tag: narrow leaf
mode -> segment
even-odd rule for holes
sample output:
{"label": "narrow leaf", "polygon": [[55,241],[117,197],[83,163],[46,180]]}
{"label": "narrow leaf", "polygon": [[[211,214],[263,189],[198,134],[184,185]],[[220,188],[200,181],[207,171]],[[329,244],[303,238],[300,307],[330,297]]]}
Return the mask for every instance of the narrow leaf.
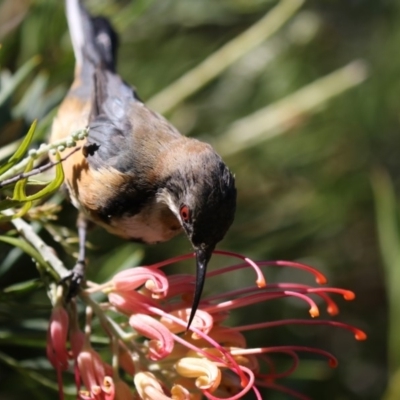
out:
{"label": "narrow leaf", "polygon": [[[2,200],[0,203],[0,211],[6,210],[7,209],[21,207],[23,206],[23,202],[17,201],[10,199],[5,199],[7,200]],[[10,216],[2,215],[0,215],[0,221],[6,220],[10,220],[11,219]]]}
{"label": "narrow leaf", "polygon": [[[23,179],[22,179],[17,182],[14,188],[13,196],[12,200],[21,201],[27,201],[27,197],[25,192],[25,188],[27,180],[27,178]],[[29,172],[33,167],[34,160],[30,159],[24,171],[25,172]]]}
{"label": "narrow leaf", "polygon": [[22,143],[21,144],[18,149],[10,159],[9,161],[13,161],[18,162],[20,161],[27,151],[30,144],[33,138],[36,128],[37,124],[37,120],[34,120],[30,127],[30,128]]}
{"label": "narrow leaf", "polygon": [[2,294],[4,295],[15,296],[20,295],[34,291],[43,286],[42,282],[36,279],[35,280],[31,280],[14,284],[3,289]]}
{"label": "narrow leaf", "polygon": [[30,256],[44,268],[49,270],[49,266],[44,259],[40,253],[29,244],[29,243],[22,239],[13,237],[5,236],[0,235],[0,241],[4,242],[13,246],[16,247],[20,248],[22,250]]}
{"label": "narrow leaf", "polygon": [[25,198],[25,201],[32,201],[37,200],[43,197],[51,194],[58,190],[64,180],[64,173],[59,153],[57,153],[56,158],[58,162],[56,165],[56,175],[54,179],[44,188],[42,189],[38,192]]}
{"label": "narrow leaf", "polygon": [[32,201],[27,201],[19,211],[12,217],[13,219],[18,218],[20,218],[24,216],[29,210],[32,206],[33,205]]}
{"label": "narrow leaf", "polygon": [[37,124],[37,120],[35,120],[32,124],[27,134],[18,148],[15,152],[7,162],[7,163],[0,167],[0,175],[1,175],[21,160],[26,153],[32,141],[35,131]]}
{"label": "narrow leaf", "polygon": [[0,106],[9,98],[16,88],[27,76],[34,68],[40,61],[40,57],[36,56],[29,60],[21,67],[17,71],[11,78],[9,83],[0,90]]}

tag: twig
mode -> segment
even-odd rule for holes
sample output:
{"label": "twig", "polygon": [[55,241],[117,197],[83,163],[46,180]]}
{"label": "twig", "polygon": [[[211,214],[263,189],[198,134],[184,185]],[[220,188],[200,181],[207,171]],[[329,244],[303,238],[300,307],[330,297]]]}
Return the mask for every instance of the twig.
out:
{"label": "twig", "polygon": [[288,21],[303,4],[305,0],[282,0],[270,11],[266,15],[244,32],[233,39],[218,50],[213,53],[197,66],[185,74],[163,90],[147,101],[147,104],[161,113],[166,113],[174,108],[185,99],[196,92],[217,76],[245,54],[259,45],[278,30],[284,23]]}
{"label": "twig", "polygon": [[[66,268],[60,259],[54,254],[54,249],[47,245],[37,234],[29,224],[20,218],[16,218],[11,220],[12,224],[16,227],[17,231],[41,254],[43,258],[53,269],[58,275],[60,279],[66,278],[70,275],[70,271]],[[7,215],[12,216],[13,214],[10,210],[6,210],[2,212]]]}
{"label": "twig", "polygon": [[50,162],[40,167],[38,167],[30,171],[25,173],[21,173],[13,177],[3,181],[0,181],[0,188],[1,188],[8,185],[18,181],[21,179],[24,179],[34,175],[36,175],[45,171],[65,160],[69,157],[76,152],[81,149],[80,145],[79,147],[77,147],[67,155],[59,160],[60,161]]}

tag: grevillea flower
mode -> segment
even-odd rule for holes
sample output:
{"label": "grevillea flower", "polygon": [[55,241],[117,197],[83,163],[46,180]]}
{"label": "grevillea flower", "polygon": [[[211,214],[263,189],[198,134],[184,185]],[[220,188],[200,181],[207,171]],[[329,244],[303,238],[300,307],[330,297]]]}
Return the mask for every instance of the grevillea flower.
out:
{"label": "grevillea flower", "polygon": [[69,324],[69,320],[67,312],[64,308],[62,302],[62,288],[60,287],[57,291],[56,298],[56,302],[51,314],[47,335],[46,353],[50,362],[56,370],[59,390],[60,399],[64,399],[62,384],[62,371],[68,370],[68,360],[69,358],[67,348],[67,339]]}
{"label": "grevillea flower", "polygon": [[[367,338],[361,330],[337,321],[316,319],[320,311],[315,299],[325,302],[328,314],[333,315],[338,314],[338,307],[332,298],[332,294],[340,295],[346,300],[353,300],[354,294],[350,291],[336,288],[292,283],[267,283],[261,269],[268,266],[297,268],[313,274],[318,285],[325,285],[326,277],[311,267],[297,262],[277,261],[254,262],[234,253],[217,251],[213,253],[241,259],[241,263],[207,273],[209,278],[241,269],[250,268],[255,272],[255,285],[204,296],[190,328],[187,327],[190,312],[195,277],[187,274],[179,274],[168,277],[162,272],[161,267],[195,256],[190,254],[145,267],[136,267],[116,274],[113,279],[101,285],[91,284],[85,295],[100,291],[108,295],[108,302],[103,304],[99,308],[109,322],[108,335],[114,336],[117,347],[113,357],[113,368],[120,367],[133,378],[137,398],[144,400],[156,399],[195,400],[205,397],[212,400],[222,399],[237,400],[252,390],[257,399],[262,399],[258,389],[264,387],[281,391],[301,399],[308,398],[280,385],[279,380],[290,375],[299,363],[299,353],[309,353],[326,358],[332,368],[338,364],[334,356],[324,350],[297,345],[275,346],[269,343],[262,347],[253,348],[246,343],[246,332],[252,330],[264,330],[283,325],[323,325],[350,330],[358,341]],[[311,318],[260,322],[256,324],[230,327],[226,323],[228,315],[236,309],[247,306],[287,297],[296,298],[308,305]],[[103,399],[107,398],[130,399],[132,395],[127,385],[114,374],[113,380],[105,369],[105,364],[87,343],[77,358],[83,382],[90,393],[87,398]],[[292,358],[292,365],[285,371],[277,371],[273,359],[274,354],[282,354]],[[98,397],[101,393],[116,397]],[[93,371],[90,378],[84,374]],[[122,388],[118,397],[118,385]]]}
{"label": "grevillea flower", "polygon": [[[87,307],[85,333],[79,329],[76,318],[71,325],[70,341],[72,357],[75,362],[75,380],[78,391],[78,398],[85,400],[115,400],[116,390],[114,381],[112,377],[114,372],[111,366],[104,362],[96,351],[92,347],[90,341],[91,331],[92,309]],[[81,383],[83,383],[85,389],[81,389]]]}
{"label": "grevillea flower", "polygon": [[[114,373],[113,368],[102,360],[100,356],[92,347],[90,343],[90,333],[88,330],[85,334],[75,327],[72,330],[70,337],[72,356],[75,361],[75,380],[78,391],[78,398],[84,400],[133,400],[132,391],[125,382],[120,379],[118,375],[113,378]],[[86,388],[81,390],[81,382]]]}
{"label": "grevillea flower", "polygon": [[98,353],[94,351],[89,342],[85,340],[84,346],[77,356],[77,365],[79,373],[86,390],[80,390],[79,393],[80,398],[87,400],[92,399],[101,399],[106,398],[103,389],[104,386],[108,395],[111,391],[110,389],[113,385],[112,379],[106,375],[106,368]]}

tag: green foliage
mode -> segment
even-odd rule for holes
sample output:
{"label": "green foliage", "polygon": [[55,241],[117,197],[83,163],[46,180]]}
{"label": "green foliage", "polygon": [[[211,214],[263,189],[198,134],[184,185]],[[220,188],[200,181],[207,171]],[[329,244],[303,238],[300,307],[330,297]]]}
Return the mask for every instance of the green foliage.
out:
{"label": "green foliage", "polygon": [[7,197],[0,202],[0,211],[4,211],[11,208],[20,208],[18,212],[10,214],[4,214],[0,215],[0,222],[11,218],[19,218],[25,215],[32,207],[35,201],[39,201],[44,199],[57,191],[61,186],[64,180],[64,174],[59,153],[56,154],[55,177],[45,187],[33,194],[27,195],[26,188],[29,183],[27,177],[42,171],[40,170],[34,170],[35,160],[39,155],[35,150],[30,155],[26,155],[33,139],[37,123],[34,121],[22,142],[14,153],[5,164],[0,166],[0,185],[8,188],[14,185],[12,198]]}
{"label": "green foliage", "polygon": [[[32,141],[34,133],[36,128],[37,123],[35,120],[34,122],[29,130],[27,134],[18,148],[15,152],[7,162],[7,163],[1,166],[0,167],[0,176],[10,169],[12,167],[17,163],[22,160],[23,157],[26,153]],[[24,171],[27,172],[29,171]]]}

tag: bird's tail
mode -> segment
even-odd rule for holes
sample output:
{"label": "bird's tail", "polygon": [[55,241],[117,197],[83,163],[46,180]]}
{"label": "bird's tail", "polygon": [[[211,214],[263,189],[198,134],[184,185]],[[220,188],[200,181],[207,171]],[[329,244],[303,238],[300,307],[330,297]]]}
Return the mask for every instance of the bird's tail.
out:
{"label": "bird's tail", "polygon": [[69,30],[76,60],[76,73],[93,73],[93,70],[100,67],[115,71],[116,63],[116,55],[118,44],[118,36],[107,19],[102,17],[92,17],[82,5],[80,0],[66,0],[66,11]]}

